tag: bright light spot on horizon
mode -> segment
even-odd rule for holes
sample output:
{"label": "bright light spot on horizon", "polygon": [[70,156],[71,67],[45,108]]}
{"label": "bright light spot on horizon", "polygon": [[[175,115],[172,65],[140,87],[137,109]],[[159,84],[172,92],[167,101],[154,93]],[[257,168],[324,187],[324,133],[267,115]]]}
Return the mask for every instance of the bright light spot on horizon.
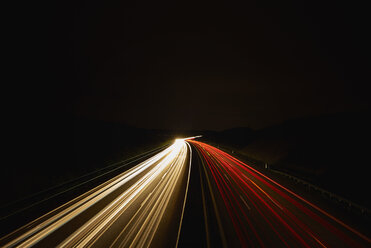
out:
{"label": "bright light spot on horizon", "polygon": [[187,140],[192,139],[198,138],[203,136],[202,135],[198,135],[198,136],[189,137],[185,138],[179,138],[175,139],[175,143]]}

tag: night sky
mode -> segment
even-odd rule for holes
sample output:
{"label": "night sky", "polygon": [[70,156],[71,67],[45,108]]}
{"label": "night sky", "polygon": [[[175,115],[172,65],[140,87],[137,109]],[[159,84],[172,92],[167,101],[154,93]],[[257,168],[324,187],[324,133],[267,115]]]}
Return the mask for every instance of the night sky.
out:
{"label": "night sky", "polygon": [[177,129],[200,129],[219,130],[236,127],[247,126],[256,129],[276,124],[288,119],[351,111],[362,111],[369,108],[368,84],[370,80],[369,73],[369,56],[366,52],[369,42],[367,33],[368,27],[366,8],[354,2],[349,3],[318,1],[269,1],[244,1],[244,4],[207,2],[176,1],[160,4],[156,1],[74,1],[61,3],[57,6],[26,6],[17,17],[12,19],[16,29],[10,28],[10,64],[14,65],[13,84],[18,100],[14,100],[13,105],[18,110],[16,115],[28,120],[37,120],[38,116],[52,115],[55,119],[71,116],[124,123],[135,127]]}

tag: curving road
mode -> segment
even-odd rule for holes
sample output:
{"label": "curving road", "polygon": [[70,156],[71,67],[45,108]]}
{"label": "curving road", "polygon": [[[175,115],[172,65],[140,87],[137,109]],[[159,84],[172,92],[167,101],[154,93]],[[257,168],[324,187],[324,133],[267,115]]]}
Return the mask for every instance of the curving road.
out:
{"label": "curving road", "polygon": [[189,138],[176,140],[174,144],[156,155],[107,181],[20,228],[0,239],[0,247],[186,247],[371,247],[371,240],[367,237],[335,217],[246,164],[226,153],[210,145]]}
{"label": "curving road", "polygon": [[211,247],[321,247],[371,247],[371,240],[367,237],[320,208],[244,163],[217,148],[201,142],[189,140],[201,158],[201,186],[205,192],[202,196],[205,210],[206,246]]}
{"label": "curving road", "polygon": [[124,247],[175,246],[178,240],[187,193],[190,169],[190,159],[191,151],[189,145],[183,140],[177,140],[173,145],[158,154],[65,204],[4,237],[0,241],[0,245],[4,247]]}

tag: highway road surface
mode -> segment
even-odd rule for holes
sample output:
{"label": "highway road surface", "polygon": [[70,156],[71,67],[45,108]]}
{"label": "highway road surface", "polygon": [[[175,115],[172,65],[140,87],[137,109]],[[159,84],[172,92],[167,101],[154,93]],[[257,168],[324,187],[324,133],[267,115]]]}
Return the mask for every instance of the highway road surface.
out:
{"label": "highway road surface", "polygon": [[323,247],[371,247],[371,239],[364,235],[315,205],[249,166],[221,150],[207,144],[193,140],[188,140],[201,158],[202,169],[200,169],[202,194],[204,207],[206,243],[206,247]]}
{"label": "highway road surface", "polygon": [[171,146],[148,159],[16,230],[0,239],[0,247],[323,247],[371,247],[371,241],[369,237],[356,230],[317,206],[251,167],[219,149],[191,138],[177,140]]}
{"label": "highway road surface", "polygon": [[151,247],[175,247],[179,236],[187,193],[190,170],[190,159],[191,153],[190,146],[183,140],[177,140],[173,145],[156,155],[67,203],[0,239],[0,246],[5,247]]}

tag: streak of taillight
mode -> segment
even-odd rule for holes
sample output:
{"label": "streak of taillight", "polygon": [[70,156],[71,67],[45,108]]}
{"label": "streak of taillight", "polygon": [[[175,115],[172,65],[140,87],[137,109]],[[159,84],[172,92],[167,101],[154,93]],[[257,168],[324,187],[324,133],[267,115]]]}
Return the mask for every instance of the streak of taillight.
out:
{"label": "streak of taillight", "polygon": [[246,241],[242,232],[238,224],[238,219],[236,219],[232,211],[232,207],[235,212],[235,209],[228,203],[233,202],[228,199],[228,200],[225,198],[229,198],[227,194],[225,194],[221,184],[221,182],[217,175],[216,175],[212,165],[211,164],[211,159],[206,156],[203,151],[201,153],[204,158],[209,169],[216,183],[218,189],[222,197],[224,203],[227,209],[227,211],[230,217],[240,242],[243,247],[247,247]]}
{"label": "streak of taillight", "polygon": [[[279,184],[253,168],[235,158],[228,154],[216,148],[200,142],[195,141],[201,147],[214,155],[219,157],[220,161],[223,160],[223,165],[230,170],[234,171],[241,181],[245,181],[240,178],[238,174],[237,169],[230,165],[231,163],[235,164],[239,168],[243,170],[254,177],[284,198],[313,219],[315,220],[323,226],[328,230],[336,235],[336,236],[341,238],[344,242],[353,247],[359,247],[361,246],[351,239],[341,231],[313,212],[302,204],[280,190],[281,189],[290,194],[339,224],[360,237],[370,243],[371,241],[370,239],[333,216],[303,198],[290,190]],[[301,222],[291,213],[287,210],[283,211],[296,223],[305,230],[307,234],[317,241],[321,246],[326,246]],[[260,197],[255,191],[251,191],[258,197]],[[279,187],[279,188],[273,186],[273,184]],[[228,164],[227,160],[231,161]]]}

